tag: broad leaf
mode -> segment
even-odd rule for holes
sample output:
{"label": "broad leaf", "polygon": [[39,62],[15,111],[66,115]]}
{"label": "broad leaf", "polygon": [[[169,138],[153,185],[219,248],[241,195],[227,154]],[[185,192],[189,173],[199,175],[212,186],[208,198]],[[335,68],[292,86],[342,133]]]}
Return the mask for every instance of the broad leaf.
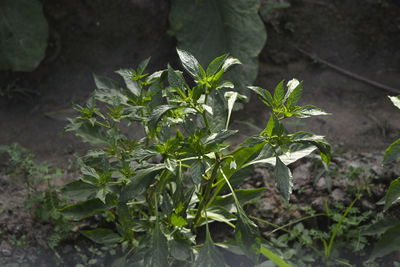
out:
{"label": "broad leaf", "polygon": [[306,105],[304,106],[296,107],[293,112],[296,117],[301,118],[308,118],[312,116],[329,115],[331,115],[330,114],[315,106],[310,105]]}
{"label": "broad leaf", "polygon": [[385,198],[385,205],[384,209],[386,210],[396,201],[400,198],[400,178],[398,178],[391,182],[391,183],[386,193]]}
{"label": "broad leaf", "polygon": [[96,243],[103,244],[113,244],[121,242],[122,240],[121,236],[109,229],[103,228],[96,228],[98,229],[89,230],[85,230],[81,231],[82,234]]}
{"label": "broad leaf", "polygon": [[0,0],[0,70],[27,71],[33,71],[39,64],[45,56],[49,32],[48,28],[48,24],[43,13],[41,1],[35,0]]}
{"label": "broad leaf", "polygon": [[267,90],[259,87],[249,86],[248,88],[256,93],[260,96],[262,101],[268,106],[271,107],[273,102],[273,98],[270,92]]}
{"label": "broad leaf", "polygon": [[209,144],[220,143],[238,132],[238,130],[223,130],[217,133],[214,133],[205,138],[205,139],[203,143],[205,144]]}
{"label": "broad leaf", "polygon": [[375,246],[373,251],[372,252],[371,258],[373,259],[384,256],[394,251],[399,251],[400,249],[400,224],[397,224],[397,225],[390,228],[385,232]]}
{"label": "broad leaf", "polygon": [[293,178],[290,169],[281,161],[279,157],[276,157],[275,174],[275,181],[279,190],[281,194],[286,201],[289,201],[290,195],[292,191],[293,183]]}
{"label": "broad leaf", "polygon": [[284,89],[284,81],[282,80],[275,88],[274,93],[274,97],[273,95],[274,101],[274,105],[275,107],[279,107],[283,102],[285,94]]}
{"label": "broad leaf", "polygon": [[238,215],[237,219],[238,219],[235,230],[235,239],[241,248],[250,259],[257,260],[261,243],[261,239],[260,235],[259,230],[256,224],[248,218],[242,208],[238,205]]}
{"label": "broad leaf", "polygon": [[177,49],[177,52],[181,62],[184,68],[195,78],[200,78],[201,76],[200,68],[201,68],[200,64],[194,56],[188,52],[180,49]]}
{"label": "broad leaf", "polygon": [[171,110],[177,107],[176,106],[170,105],[161,105],[154,109],[150,117],[149,121],[153,128],[154,127],[155,127],[163,115],[170,110]]}
{"label": "broad leaf", "polygon": [[84,202],[76,203],[78,204],[69,205],[61,210],[61,211],[65,216],[70,217],[74,220],[81,220],[88,217],[92,216],[97,213],[107,208],[107,205],[97,198],[93,199],[91,199]]}
{"label": "broad leaf", "polygon": [[[244,90],[246,85],[252,84],[257,75],[258,67],[258,62],[257,57],[264,45],[266,38],[266,33],[264,25],[258,14],[260,4],[260,0],[240,0],[232,1],[228,0],[210,1],[184,0],[173,0],[170,13],[170,23],[172,32],[174,32],[178,40],[178,46],[187,51],[192,52],[203,66],[207,65],[212,59],[223,54],[228,53],[234,57],[238,58],[244,65],[239,66],[228,75],[230,80],[233,80],[236,85],[239,85],[241,94],[249,95]],[[193,75],[199,74],[193,67],[189,67],[189,72]],[[238,63],[226,59],[223,69],[232,63]]]}
{"label": "broad leaf", "polygon": [[185,82],[183,77],[181,73],[178,71],[173,70],[171,66],[169,64],[168,67],[168,81],[171,87],[179,88],[184,90],[185,88]]}
{"label": "broad leaf", "polygon": [[385,152],[384,157],[383,163],[385,164],[398,160],[400,157],[400,139],[399,139],[394,142],[387,148]]}
{"label": "broad leaf", "polygon": [[208,229],[208,226],[206,229],[206,238],[205,242],[200,250],[199,254],[195,262],[195,266],[198,267],[221,267],[226,266],[223,257],[216,246],[214,244]]}
{"label": "broad leaf", "polygon": [[123,79],[129,91],[135,95],[136,96],[140,96],[141,92],[141,89],[138,83],[134,80],[133,79],[133,74],[131,70],[127,69],[122,69],[115,72],[120,75]]}
{"label": "broad leaf", "polygon": [[151,241],[151,247],[150,247],[147,255],[147,259],[149,264],[148,266],[160,267],[164,267],[168,261],[168,246],[166,237],[164,235],[161,230],[160,226],[160,222],[157,220],[156,224],[153,231]]}
{"label": "broad leaf", "polygon": [[97,189],[97,187],[91,184],[83,182],[84,181],[78,180],[80,181],[75,181],[70,183],[65,186],[62,190],[63,195],[69,198],[74,200],[81,201],[88,199],[89,197],[93,197],[96,193]]}
{"label": "broad leaf", "polygon": [[227,58],[228,58],[228,54],[225,54],[216,58],[211,62],[207,68],[206,72],[207,76],[212,76],[216,74],[221,68],[224,64]]}

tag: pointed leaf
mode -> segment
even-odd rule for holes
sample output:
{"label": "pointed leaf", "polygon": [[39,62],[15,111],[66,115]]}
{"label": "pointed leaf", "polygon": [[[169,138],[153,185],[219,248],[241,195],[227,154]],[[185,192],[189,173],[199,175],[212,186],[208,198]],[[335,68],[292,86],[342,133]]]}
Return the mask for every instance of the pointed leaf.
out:
{"label": "pointed leaf", "polygon": [[205,139],[203,143],[207,145],[207,144],[220,143],[238,132],[238,130],[223,130],[217,133],[214,133],[209,136]]}
{"label": "pointed leaf", "polygon": [[140,96],[141,92],[141,89],[138,83],[132,79],[133,75],[132,71],[128,69],[122,69],[115,72],[120,75],[123,79],[129,91],[135,95],[136,96]]}
{"label": "pointed leaf", "polygon": [[121,236],[109,229],[103,228],[95,228],[97,229],[89,230],[85,230],[81,231],[82,234],[96,243],[101,244],[113,244],[121,242],[122,240]]}
{"label": "pointed leaf", "polygon": [[221,267],[226,266],[223,257],[214,244],[212,240],[212,239],[207,226],[206,231],[206,238],[205,242],[203,246],[200,250],[199,254],[196,260],[194,265],[197,267]]}
{"label": "pointed leaf", "polygon": [[100,211],[101,211],[107,208],[107,207],[102,201],[97,198],[93,199],[91,199],[84,202],[76,203],[78,204],[69,205],[62,209],[61,211],[65,216],[70,217],[74,220],[81,220],[88,217],[92,216]]}
{"label": "pointed leaf", "polygon": [[201,67],[199,63],[195,57],[190,53],[184,50],[178,49],[177,48],[177,52],[181,62],[184,68],[195,78],[200,78],[201,76],[200,67],[201,69]]}
{"label": "pointed leaf", "polygon": [[307,106],[302,106],[298,107],[293,110],[294,115],[299,118],[307,118],[312,116],[329,115],[331,115],[330,114],[315,106],[309,105],[305,105]]}
{"label": "pointed leaf", "polygon": [[394,142],[387,148],[385,152],[384,157],[383,163],[385,164],[398,160],[400,157],[400,139],[399,139]]}
{"label": "pointed leaf", "polygon": [[63,187],[62,191],[63,195],[70,199],[75,199],[73,200],[81,201],[85,200],[90,197],[94,197],[93,196],[96,192],[97,187],[91,184],[83,182],[84,181],[78,180],[80,181],[75,181],[68,184]]}
{"label": "pointed leaf", "polygon": [[261,246],[260,251],[264,256],[270,260],[279,267],[289,267],[292,265],[290,265],[283,260],[280,256],[274,253],[265,246],[263,246],[265,245]]}
{"label": "pointed leaf", "polygon": [[119,84],[115,81],[107,77],[94,74],[93,75],[94,81],[97,89],[101,89],[105,90],[116,89],[120,88]]}
{"label": "pointed leaf", "polygon": [[181,73],[172,69],[172,68],[169,64],[168,66],[168,81],[171,87],[179,88],[183,90],[185,90],[185,82],[183,77]]}
{"label": "pointed leaf", "polygon": [[248,88],[253,91],[260,96],[263,101],[267,106],[271,107],[273,102],[273,98],[271,94],[268,90],[258,87],[253,86],[249,86]]}
{"label": "pointed leaf", "polygon": [[285,95],[284,90],[284,80],[283,80],[275,87],[274,94],[274,106],[278,107],[279,106],[283,103],[284,95]]}
{"label": "pointed leaf", "polygon": [[398,224],[388,229],[382,236],[375,246],[372,252],[371,259],[375,259],[375,258],[384,256],[394,251],[399,251],[400,249],[400,224]]}
{"label": "pointed leaf", "polygon": [[227,58],[228,58],[228,54],[225,54],[216,58],[211,62],[207,68],[206,73],[208,77],[210,77],[216,74],[221,68],[224,64]]}
{"label": "pointed leaf", "polygon": [[276,157],[275,174],[275,181],[279,190],[281,194],[286,201],[289,201],[290,195],[292,191],[293,183],[293,178],[290,169],[281,161],[279,157]]}
{"label": "pointed leaf", "polygon": [[254,260],[257,259],[261,243],[261,239],[260,235],[259,230],[256,224],[248,218],[242,208],[238,205],[238,215],[237,219],[238,219],[235,230],[235,239],[236,241],[245,253],[245,255]]}
{"label": "pointed leaf", "polygon": [[391,182],[391,183],[386,193],[385,198],[385,205],[384,209],[387,210],[395,201],[399,200],[400,196],[400,178],[398,178]]}

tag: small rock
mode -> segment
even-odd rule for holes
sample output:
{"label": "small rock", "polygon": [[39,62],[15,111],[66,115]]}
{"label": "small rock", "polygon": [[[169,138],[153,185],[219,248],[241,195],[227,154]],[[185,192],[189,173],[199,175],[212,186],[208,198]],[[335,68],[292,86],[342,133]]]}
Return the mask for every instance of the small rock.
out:
{"label": "small rock", "polygon": [[346,194],[342,189],[338,188],[335,189],[331,192],[330,197],[335,201],[341,201],[341,202],[345,201],[346,195]]}
{"label": "small rock", "polygon": [[314,207],[317,211],[321,211],[325,209],[324,208],[325,202],[329,199],[325,196],[320,196],[313,200],[311,204],[313,208]]}
{"label": "small rock", "polygon": [[320,177],[320,179],[318,181],[316,185],[316,189],[321,190],[327,189],[327,185],[326,178],[324,177]]}
{"label": "small rock", "polygon": [[0,245],[0,252],[3,256],[8,257],[12,255],[12,248],[10,244],[5,241],[2,241]]}

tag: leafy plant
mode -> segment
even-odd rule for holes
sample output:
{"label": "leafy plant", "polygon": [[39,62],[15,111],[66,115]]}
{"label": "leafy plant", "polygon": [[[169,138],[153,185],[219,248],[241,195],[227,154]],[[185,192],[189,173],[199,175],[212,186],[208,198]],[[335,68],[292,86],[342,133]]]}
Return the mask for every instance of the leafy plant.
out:
{"label": "leafy plant", "polygon": [[[224,266],[224,250],[239,252],[255,263],[261,262],[263,255],[282,263],[281,259],[263,245],[257,225],[248,217],[243,207],[249,201],[259,196],[262,189],[235,189],[246,177],[254,164],[269,164],[275,166],[276,182],[284,198],[288,202],[292,188],[292,175],[287,165],[319,149],[323,160],[328,164],[330,159],[330,147],[322,137],[305,132],[288,133],[281,121],[290,117],[305,118],[315,115],[327,115],[322,110],[314,106],[297,106],[303,89],[302,84],[295,80],[289,81],[286,93],[283,80],[275,89],[274,96],[267,90],[257,87],[250,87],[272,111],[265,128],[257,135],[249,137],[233,151],[227,141],[238,132],[229,128],[232,112],[237,99],[245,97],[234,91],[222,92],[223,88],[233,89],[233,84],[222,79],[224,73],[240,61],[225,54],[215,59],[204,69],[193,55],[183,50],[177,50],[183,67],[192,78],[191,82],[186,81],[182,72],[175,70],[170,66],[166,69],[149,75],[145,70],[150,59],[144,61],[135,69],[127,69],[116,71],[124,80],[126,87],[121,87],[117,82],[105,77],[94,76],[97,88],[85,106],[75,106],[80,115],[72,119],[65,130],[72,131],[84,141],[96,146],[79,160],[82,177],[64,187],[64,195],[76,201],[62,209],[64,214],[74,220],[80,220],[96,215],[102,217],[114,226],[83,230],[82,234],[94,241],[103,244],[121,244],[125,255],[116,261],[120,264],[135,264],[143,266],[189,265],[208,266]],[[207,225],[213,222],[220,222],[234,229],[234,243],[216,244]],[[132,132],[143,132],[142,138],[130,138]],[[200,228],[205,230],[204,243],[199,245],[203,239],[199,234]]]}
{"label": "leafy plant", "polygon": [[[382,219],[372,226],[379,229],[378,234],[382,235],[376,245],[371,255],[371,259],[384,256],[394,251],[398,251],[400,248],[400,238],[397,238],[400,232],[400,221],[387,218]],[[392,181],[388,189],[384,198],[384,210],[388,210],[400,197],[400,177]],[[392,163],[396,161],[400,158],[400,138],[391,144],[386,150],[384,156],[383,163],[386,164]],[[389,96],[389,98],[396,107],[400,109],[400,96]]]}
{"label": "leafy plant", "polygon": [[47,45],[48,33],[48,25],[43,13],[40,1],[36,0],[2,0],[0,4],[0,70],[27,71],[33,71],[39,64],[44,57]]}
{"label": "leafy plant", "polygon": [[199,1],[195,0],[173,0],[170,13],[170,23],[171,27],[170,32],[176,36],[180,48],[193,53],[197,58],[201,64],[206,64],[216,57],[227,52],[240,60],[243,64],[235,69],[227,76],[236,86],[236,91],[248,96],[249,92],[246,87],[254,82],[256,78],[258,70],[258,62],[257,58],[266,41],[266,31],[263,23],[258,13],[260,6],[260,0],[237,0],[235,1],[223,0]]}

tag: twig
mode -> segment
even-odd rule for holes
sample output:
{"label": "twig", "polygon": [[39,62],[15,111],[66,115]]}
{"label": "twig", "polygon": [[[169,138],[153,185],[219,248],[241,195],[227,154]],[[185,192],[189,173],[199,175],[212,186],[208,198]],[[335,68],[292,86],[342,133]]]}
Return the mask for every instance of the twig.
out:
{"label": "twig", "polygon": [[400,89],[397,89],[377,82],[364,77],[349,71],[329,62],[321,58],[314,54],[312,54],[300,48],[296,47],[295,47],[299,52],[314,60],[327,66],[343,74],[360,81],[384,90],[391,93],[396,94],[400,94]]}

